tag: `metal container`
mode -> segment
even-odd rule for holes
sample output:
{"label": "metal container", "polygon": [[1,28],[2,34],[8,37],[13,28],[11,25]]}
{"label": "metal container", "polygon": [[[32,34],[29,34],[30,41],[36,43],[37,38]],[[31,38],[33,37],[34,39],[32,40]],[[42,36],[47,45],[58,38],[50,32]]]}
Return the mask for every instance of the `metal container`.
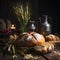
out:
{"label": "metal container", "polygon": [[44,36],[50,34],[51,32],[51,25],[49,24],[47,15],[44,15],[41,20],[42,20],[41,23],[40,29],[40,33],[44,35]]}

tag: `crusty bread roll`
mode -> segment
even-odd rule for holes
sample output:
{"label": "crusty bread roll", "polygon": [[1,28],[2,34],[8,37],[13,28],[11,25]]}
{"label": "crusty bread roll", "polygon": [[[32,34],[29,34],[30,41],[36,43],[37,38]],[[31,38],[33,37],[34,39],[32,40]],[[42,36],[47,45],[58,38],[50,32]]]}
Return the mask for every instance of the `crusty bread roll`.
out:
{"label": "crusty bread roll", "polygon": [[58,36],[51,34],[50,34],[46,36],[45,35],[46,41],[56,41],[60,40],[60,38]]}
{"label": "crusty bread roll", "polygon": [[40,45],[44,43],[45,41],[45,40],[44,36],[35,32],[30,32],[32,33],[24,33],[20,35],[16,42],[18,46],[23,46],[24,48],[24,46],[26,47],[29,46],[27,47],[31,46],[29,47],[33,46]]}
{"label": "crusty bread roll", "polygon": [[54,51],[54,44],[53,44],[50,42],[45,42],[45,43],[34,47],[35,50],[43,53],[47,53],[52,51],[53,49]]}

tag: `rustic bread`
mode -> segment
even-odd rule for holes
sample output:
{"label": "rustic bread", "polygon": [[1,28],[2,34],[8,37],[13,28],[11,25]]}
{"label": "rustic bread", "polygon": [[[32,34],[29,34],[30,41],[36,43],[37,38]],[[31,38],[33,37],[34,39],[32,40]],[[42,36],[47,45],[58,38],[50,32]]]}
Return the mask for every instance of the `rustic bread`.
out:
{"label": "rustic bread", "polygon": [[51,34],[50,34],[46,36],[45,35],[46,41],[56,41],[60,40],[60,38],[58,36]]}
{"label": "rustic bread", "polygon": [[29,46],[32,47],[30,46],[40,45],[44,43],[45,41],[45,40],[44,36],[35,32],[30,32],[32,33],[24,33],[20,35],[16,42],[18,46]]}

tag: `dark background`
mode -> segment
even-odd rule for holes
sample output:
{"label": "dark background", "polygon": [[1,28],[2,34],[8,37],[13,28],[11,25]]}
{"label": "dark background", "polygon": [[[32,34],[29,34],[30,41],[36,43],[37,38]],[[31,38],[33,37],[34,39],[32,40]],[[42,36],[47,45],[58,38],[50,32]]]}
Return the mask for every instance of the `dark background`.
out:
{"label": "dark background", "polygon": [[[59,8],[60,4],[58,0],[57,1],[53,0],[29,0],[29,3],[31,7],[32,15],[32,16],[40,18],[38,17],[42,17],[41,16],[46,14],[52,18],[51,23],[52,21],[52,31],[55,33],[56,32],[60,34],[60,16],[59,18],[60,14],[60,6]],[[7,19],[11,20],[11,22],[17,24],[15,25],[19,26],[19,23],[15,15],[14,11],[12,7],[12,5],[15,1],[15,0],[5,0],[0,0],[0,18],[4,19],[5,22]],[[17,1],[19,2],[22,1],[25,2],[25,0],[22,0],[18,1],[20,0],[16,0]]]}

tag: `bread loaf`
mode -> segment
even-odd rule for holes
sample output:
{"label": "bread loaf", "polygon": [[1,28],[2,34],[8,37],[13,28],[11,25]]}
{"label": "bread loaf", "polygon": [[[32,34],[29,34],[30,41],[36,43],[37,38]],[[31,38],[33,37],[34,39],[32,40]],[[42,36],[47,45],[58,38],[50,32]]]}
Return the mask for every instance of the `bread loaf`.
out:
{"label": "bread loaf", "polygon": [[58,36],[51,34],[50,34],[45,37],[46,39],[46,41],[58,41],[60,38]]}
{"label": "bread loaf", "polygon": [[44,43],[45,41],[45,40],[44,36],[35,32],[32,32],[28,33],[24,33],[20,35],[16,42],[18,46],[27,46],[25,47],[30,46],[30,47],[33,46],[40,45]]}

